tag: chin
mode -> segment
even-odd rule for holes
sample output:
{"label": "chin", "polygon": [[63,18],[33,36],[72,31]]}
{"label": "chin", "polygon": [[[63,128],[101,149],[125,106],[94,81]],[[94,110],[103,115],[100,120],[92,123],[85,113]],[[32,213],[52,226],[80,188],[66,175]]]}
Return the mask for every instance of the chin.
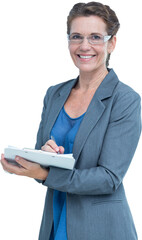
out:
{"label": "chin", "polygon": [[88,73],[95,72],[97,72],[95,71],[99,68],[96,66],[95,68],[95,66],[92,68],[88,66],[89,67],[86,66],[84,67],[78,67],[80,72]]}
{"label": "chin", "polygon": [[104,70],[106,69],[106,64],[104,63],[102,64],[93,64],[93,66],[88,66],[90,65],[86,66],[88,65],[81,66],[77,66],[76,64],[76,66],[79,70],[80,72],[85,73],[95,73],[96,71],[100,71],[101,69]]}

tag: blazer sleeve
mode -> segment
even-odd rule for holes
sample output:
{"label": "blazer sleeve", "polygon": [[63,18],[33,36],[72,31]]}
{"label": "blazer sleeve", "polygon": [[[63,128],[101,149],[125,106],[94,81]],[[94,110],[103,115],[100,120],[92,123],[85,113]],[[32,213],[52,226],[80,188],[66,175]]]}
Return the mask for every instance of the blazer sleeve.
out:
{"label": "blazer sleeve", "polygon": [[43,134],[44,124],[46,120],[45,117],[45,115],[48,103],[52,89],[52,85],[50,88],[49,87],[44,98],[43,104],[43,108],[42,112],[41,119],[39,127],[37,134],[37,139],[35,147],[35,149],[40,150],[43,145],[44,145],[43,140]]}
{"label": "blazer sleeve", "polygon": [[74,194],[89,195],[110,194],[117,190],[122,181],[127,170],[130,164],[137,146],[140,135],[141,129],[141,117],[140,96],[133,91],[132,91],[120,97],[117,100],[114,105],[111,112],[110,121],[104,138],[103,145],[100,156],[98,160],[98,166],[88,169],[78,169],[74,168],[72,171],[53,167],[50,167],[49,175],[46,180],[42,182],[42,184],[51,188],[57,190]]}
{"label": "blazer sleeve", "polygon": [[[48,89],[44,98],[43,104],[43,108],[42,112],[41,119],[39,127],[37,134],[37,139],[35,147],[35,149],[40,150],[43,145],[44,145],[43,138],[43,134],[44,124],[46,119],[44,118],[46,118],[45,115],[47,107],[48,101],[50,97],[50,94],[52,90],[52,86],[49,88]],[[34,179],[38,182],[41,183],[43,183],[43,181],[38,179]]]}

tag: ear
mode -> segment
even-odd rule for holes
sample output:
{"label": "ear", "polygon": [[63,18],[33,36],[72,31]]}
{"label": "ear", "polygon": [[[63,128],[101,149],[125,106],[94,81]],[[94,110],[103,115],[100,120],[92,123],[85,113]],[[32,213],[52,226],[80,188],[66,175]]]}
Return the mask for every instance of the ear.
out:
{"label": "ear", "polygon": [[111,40],[108,41],[108,53],[111,54],[115,48],[116,44],[116,39],[117,41],[116,36],[113,36]]}

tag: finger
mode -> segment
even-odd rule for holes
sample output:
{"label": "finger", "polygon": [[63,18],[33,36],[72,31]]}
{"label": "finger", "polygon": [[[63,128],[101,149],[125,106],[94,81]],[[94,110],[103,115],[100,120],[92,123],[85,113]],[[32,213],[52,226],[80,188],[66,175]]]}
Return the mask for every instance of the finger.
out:
{"label": "finger", "polygon": [[28,170],[31,169],[32,165],[36,165],[34,164],[39,165],[35,163],[33,163],[21,157],[17,156],[16,155],[15,161],[19,164],[21,164],[19,165]]}
{"label": "finger", "polygon": [[1,163],[2,165],[4,170],[6,170],[7,166],[8,168],[10,164],[8,162],[4,157],[4,156],[5,155],[1,156]]}
{"label": "finger", "polygon": [[59,148],[57,144],[56,145],[55,141],[51,140],[48,140],[42,148],[42,150],[46,151],[55,152],[59,152]]}
{"label": "finger", "polygon": [[44,151],[51,152],[55,153],[56,151],[49,146],[47,145],[45,145],[41,147],[41,150]]}
{"label": "finger", "polygon": [[4,154],[2,152],[1,157],[1,159],[4,159]]}
{"label": "finger", "polygon": [[3,154],[1,154],[1,164],[4,169],[5,165],[4,167],[5,164],[5,162],[4,159],[5,161]]}
{"label": "finger", "polygon": [[65,147],[59,146],[59,152],[60,154],[64,154],[65,149],[63,148]]}
{"label": "finger", "polygon": [[59,151],[59,147],[58,146],[54,140],[49,140],[49,142],[48,140],[46,144],[48,145],[57,152]]}
{"label": "finger", "polygon": [[22,168],[9,163],[8,162],[5,158],[2,158],[1,161],[2,165],[4,170],[8,172],[13,173],[20,175],[21,171]]}

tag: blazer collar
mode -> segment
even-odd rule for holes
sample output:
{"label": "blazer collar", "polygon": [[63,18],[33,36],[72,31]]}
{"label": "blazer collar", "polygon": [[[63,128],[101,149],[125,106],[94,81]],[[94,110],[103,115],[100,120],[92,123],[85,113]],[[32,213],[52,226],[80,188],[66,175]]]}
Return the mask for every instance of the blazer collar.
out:
{"label": "blazer collar", "polygon": [[97,90],[95,94],[98,99],[102,100],[104,99],[112,96],[114,89],[118,82],[119,81],[117,76],[115,72],[114,73],[113,69],[108,69],[108,73],[104,79],[101,83]]}
{"label": "blazer collar", "polygon": [[[113,69],[109,69],[108,67],[108,73],[104,79],[101,83],[97,90],[95,94],[98,99],[102,100],[106,98],[111,96],[115,87],[118,82],[119,81],[117,76]],[[79,79],[79,75],[77,78],[70,81],[62,87],[60,91],[59,90],[59,94],[60,96],[69,94],[71,90],[76,84]]]}

